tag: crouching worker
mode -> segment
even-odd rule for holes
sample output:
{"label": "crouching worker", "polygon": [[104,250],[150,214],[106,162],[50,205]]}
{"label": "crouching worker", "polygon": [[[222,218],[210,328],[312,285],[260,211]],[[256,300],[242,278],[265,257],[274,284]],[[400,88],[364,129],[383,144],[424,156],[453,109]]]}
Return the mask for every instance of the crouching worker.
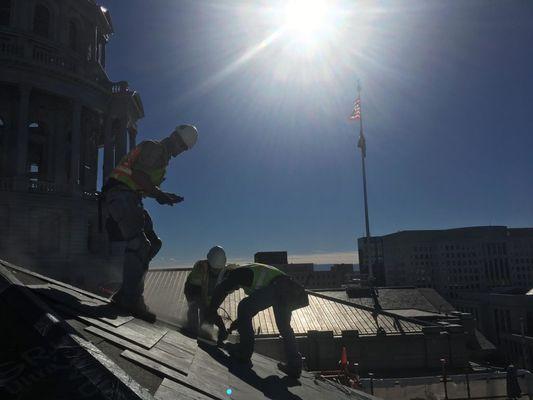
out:
{"label": "crouching worker", "polygon": [[302,357],[298,350],[294,332],[290,324],[293,310],[309,305],[307,295],[304,289],[283,272],[269,265],[255,263],[241,266],[228,272],[220,284],[216,286],[207,313],[207,320],[214,320],[218,317],[217,310],[227,294],[238,288],[242,288],[248,296],[239,303],[237,313],[237,322],[231,325],[236,325],[240,338],[240,343],[232,346],[228,345],[228,351],[231,357],[237,361],[249,364],[254,348],[254,332],[252,322],[253,317],[259,312],[272,306],[278,330],[283,339],[286,358],[287,362],[278,364],[279,368],[289,376],[299,378],[302,370]]}
{"label": "crouching worker", "polygon": [[[200,326],[205,323],[205,314],[216,285],[221,282],[224,275],[227,270],[226,265],[226,256],[223,248],[219,246],[215,246],[208,251],[206,260],[201,260],[196,262],[185,283],[184,293],[188,303],[187,322],[186,328],[192,335],[198,335]],[[228,336],[227,330],[221,317],[217,315],[212,322],[218,327],[218,338],[217,342],[220,346]]]}

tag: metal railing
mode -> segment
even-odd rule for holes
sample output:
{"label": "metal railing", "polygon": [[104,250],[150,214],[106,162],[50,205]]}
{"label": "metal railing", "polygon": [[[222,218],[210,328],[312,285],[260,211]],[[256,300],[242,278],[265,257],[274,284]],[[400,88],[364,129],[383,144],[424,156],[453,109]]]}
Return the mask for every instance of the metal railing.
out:
{"label": "metal railing", "polygon": [[[368,393],[383,398],[407,399],[414,398],[432,398],[448,400],[464,400],[507,399],[506,376],[505,372],[479,372],[469,371],[463,374],[447,374],[423,377],[401,378],[375,378],[370,372],[367,378],[360,378],[361,389]],[[521,386],[525,392],[526,382],[519,372],[518,377]],[[521,399],[526,397],[526,393],[522,393]]]}

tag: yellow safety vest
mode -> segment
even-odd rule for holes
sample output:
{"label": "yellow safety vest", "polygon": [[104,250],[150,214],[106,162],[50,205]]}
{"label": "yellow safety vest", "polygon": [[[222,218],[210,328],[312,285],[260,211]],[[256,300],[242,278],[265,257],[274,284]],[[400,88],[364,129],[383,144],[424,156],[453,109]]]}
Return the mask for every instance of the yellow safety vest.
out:
{"label": "yellow safety vest", "polygon": [[252,263],[254,264],[244,265],[242,267],[250,268],[253,272],[253,280],[251,286],[241,286],[247,295],[251,294],[253,292],[258,289],[265,287],[273,281],[277,277],[281,275],[285,275],[285,273],[274,267],[266,264]]}
{"label": "yellow safety vest", "polygon": [[201,294],[202,302],[207,305],[210,303],[215,286],[221,281],[226,271],[237,267],[233,264],[229,264],[223,269],[217,272],[218,276],[214,273],[210,273],[209,264],[207,260],[200,260],[195,263],[187,278],[186,282],[192,285],[201,287]]}
{"label": "yellow safety vest", "polygon": [[[118,165],[114,168],[110,175],[110,177],[115,179],[123,183],[131,189],[138,192],[142,192],[142,190],[132,178],[133,168],[137,159],[141,153],[141,146],[134,147],[135,148],[122,158]],[[164,179],[167,165],[163,166],[165,167],[146,170],[141,170],[149,176],[150,180],[154,186],[160,186]]]}

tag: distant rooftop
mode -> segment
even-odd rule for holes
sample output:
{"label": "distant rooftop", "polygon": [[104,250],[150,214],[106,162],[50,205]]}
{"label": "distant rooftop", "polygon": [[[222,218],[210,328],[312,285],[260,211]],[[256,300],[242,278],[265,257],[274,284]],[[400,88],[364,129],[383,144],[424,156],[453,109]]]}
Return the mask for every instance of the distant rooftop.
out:
{"label": "distant rooftop", "polygon": [[[343,330],[358,330],[360,335],[376,335],[380,326],[388,334],[421,333],[423,325],[418,322],[407,319],[398,319],[393,316],[375,312],[373,305],[365,304],[353,304],[345,299],[328,298],[320,294],[329,292],[309,293],[310,306],[294,311],[292,319],[292,326],[296,335],[306,335],[309,330],[333,331],[334,335],[341,335]],[[147,302],[157,313],[162,318],[174,323],[180,323],[184,315],[187,305],[182,292],[189,270],[149,270],[146,276],[145,297]],[[255,315],[257,316],[253,319],[254,331],[259,332],[257,336],[278,335],[272,308],[271,307]],[[245,295],[241,289],[230,294],[221,306],[228,314],[220,314],[235,320],[237,316],[237,306]]]}
{"label": "distant rooftop", "polygon": [[[319,399],[329,400],[354,399],[378,399],[365,393],[328,381],[320,380],[310,373],[304,371],[299,382],[290,381],[277,368],[274,360],[257,354],[253,356],[253,370],[233,363],[224,351],[187,337],[174,327],[160,321],[150,324],[118,312],[107,299],[4,262],[0,262],[0,306],[3,317],[1,335],[4,345],[2,349],[5,360],[23,368],[14,369],[9,379],[3,379],[3,385],[15,398],[81,398],[89,392],[91,399],[193,399],[197,400],[218,399]],[[29,357],[37,347],[39,357],[34,360]],[[156,274],[151,276],[163,282],[164,275]],[[182,274],[174,274],[172,278],[181,279]],[[32,361],[46,362],[41,367]]]}
{"label": "distant rooftop", "polygon": [[[377,287],[376,290],[378,295],[377,299],[382,309],[386,310],[415,309],[431,313],[444,313],[454,311],[454,307],[449,303],[433,289],[429,288],[401,287]],[[321,290],[317,292],[332,298],[340,299],[351,303],[369,307],[374,307],[374,301],[370,296],[364,297],[350,298],[346,290]]]}
{"label": "distant rooftop", "polygon": [[[431,238],[438,238],[442,240],[447,238],[461,236],[464,238],[475,237],[487,235],[504,235],[512,237],[529,237],[533,236],[533,228],[510,228],[506,226],[474,226],[470,227],[463,227],[446,229],[420,230],[403,230],[380,236],[373,237],[373,239],[378,238],[393,238],[397,236],[418,238],[422,235],[426,235],[428,239]],[[360,242],[366,238],[359,238]]]}

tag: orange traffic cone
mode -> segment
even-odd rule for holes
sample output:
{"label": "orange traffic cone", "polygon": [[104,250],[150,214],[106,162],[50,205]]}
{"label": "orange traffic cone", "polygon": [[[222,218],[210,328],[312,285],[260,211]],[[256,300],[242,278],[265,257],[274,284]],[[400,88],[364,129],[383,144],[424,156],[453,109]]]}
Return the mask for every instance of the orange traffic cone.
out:
{"label": "orange traffic cone", "polygon": [[342,349],[341,358],[341,365],[344,370],[347,366],[347,354],[346,349],[343,345]]}

